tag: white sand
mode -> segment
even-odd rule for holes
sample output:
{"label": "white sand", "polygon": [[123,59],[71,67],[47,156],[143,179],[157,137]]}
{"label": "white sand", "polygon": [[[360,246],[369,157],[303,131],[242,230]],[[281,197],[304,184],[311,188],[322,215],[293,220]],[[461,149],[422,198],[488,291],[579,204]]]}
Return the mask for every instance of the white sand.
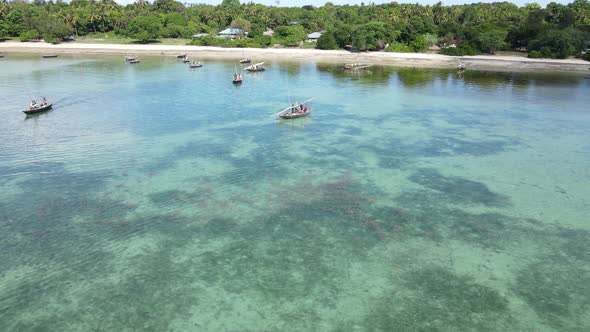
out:
{"label": "white sand", "polygon": [[437,54],[410,53],[368,52],[357,53],[341,50],[327,50],[284,48],[269,48],[265,49],[247,48],[227,48],[200,46],[166,45],[156,44],[141,45],[127,44],[103,44],[67,43],[54,45],[41,42],[29,43],[9,41],[0,43],[0,51],[6,54],[12,52],[18,52],[62,54],[112,54],[157,55],[171,56],[180,53],[186,53],[190,56],[202,58],[237,59],[244,54],[257,61],[276,60],[294,60],[299,61],[312,60],[320,62],[350,63],[356,62],[413,67],[455,68],[459,63],[465,64],[468,69],[474,69],[512,71],[556,71],[583,72],[588,73],[590,62],[577,59],[531,59],[515,56],[474,56],[454,57]]}

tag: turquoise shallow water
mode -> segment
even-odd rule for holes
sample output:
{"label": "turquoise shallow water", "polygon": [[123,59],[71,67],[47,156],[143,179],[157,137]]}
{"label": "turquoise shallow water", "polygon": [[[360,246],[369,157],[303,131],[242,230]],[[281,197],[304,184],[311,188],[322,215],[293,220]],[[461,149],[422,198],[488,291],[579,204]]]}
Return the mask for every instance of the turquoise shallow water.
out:
{"label": "turquoise shallow water", "polygon": [[[329,330],[348,331],[468,331],[578,331],[590,329],[590,131],[590,81],[577,76],[499,73],[468,71],[461,77],[451,70],[373,68],[368,74],[350,75],[329,64],[269,62],[266,73],[246,74],[243,86],[231,86],[234,63],[208,61],[202,69],[192,70],[172,58],[149,58],[136,65],[126,65],[121,58],[8,56],[0,61],[0,330],[7,331],[179,331],[196,330],[241,331]],[[270,116],[285,107],[290,96],[292,101],[317,97],[311,117],[292,121],[278,121]],[[54,111],[27,119],[22,112],[31,96],[42,95],[54,102]]]}

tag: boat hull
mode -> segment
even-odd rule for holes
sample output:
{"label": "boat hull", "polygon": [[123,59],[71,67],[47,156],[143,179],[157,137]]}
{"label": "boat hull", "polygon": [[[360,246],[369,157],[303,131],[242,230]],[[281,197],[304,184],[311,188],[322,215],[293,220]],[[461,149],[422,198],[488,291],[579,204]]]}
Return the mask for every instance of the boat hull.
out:
{"label": "boat hull", "polygon": [[294,119],[304,117],[310,114],[312,112],[310,111],[306,111],[308,112],[300,113],[291,113],[283,114],[279,115],[279,118],[287,120],[288,119]]}
{"label": "boat hull", "polygon": [[260,68],[258,69],[245,69],[246,71],[251,72],[261,72],[266,70],[264,68]]}
{"label": "boat hull", "polygon": [[241,84],[242,84],[242,80],[233,80],[232,83],[236,85]]}
{"label": "boat hull", "polygon": [[24,113],[28,115],[33,114],[44,112],[49,110],[52,109],[52,104],[48,104],[46,105],[38,108],[30,109],[23,111]]}
{"label": "boat hull", "polygon": [[59,56],[57,55],[42,55],[43,58],[56,58]]}
{"label": "boat hull", "polygon": [[200,68],[203,66],[201,65],[189,65],[190,68]]}

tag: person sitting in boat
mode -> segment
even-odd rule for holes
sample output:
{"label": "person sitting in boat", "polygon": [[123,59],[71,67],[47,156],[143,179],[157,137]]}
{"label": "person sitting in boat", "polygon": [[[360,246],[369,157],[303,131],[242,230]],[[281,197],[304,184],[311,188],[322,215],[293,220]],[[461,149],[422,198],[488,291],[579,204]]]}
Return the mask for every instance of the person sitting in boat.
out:
{"label": "person sitting in boat", "polygon": [[30,107],[30,108],[34,108],[38,105],[37,104],[35,100],[31,100]]}
{"label": "person sitting in boat", "polygon": [[47,101],[45,97],[42,97],[41,105],[43,106],[47,104]]}
{"label": "person sitting in boat", "polygon": [[304,104],[303,113],[307,112],[308,108],[308,107],[309,106],[305,105]]}

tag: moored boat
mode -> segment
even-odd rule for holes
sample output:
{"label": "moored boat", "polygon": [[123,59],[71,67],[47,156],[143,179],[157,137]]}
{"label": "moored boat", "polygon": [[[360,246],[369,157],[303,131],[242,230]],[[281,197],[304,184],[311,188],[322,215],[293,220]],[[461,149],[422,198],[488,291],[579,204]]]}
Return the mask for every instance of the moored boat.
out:
{"label": "moored boat", "polygon": [[182,59],[183,63],[191,63],[191,60],[187,57],[186,57]]}
{"label": "moored boat", "polygon": [[137,60],[137,57],[135,56],[125,56],[124,58],[126,62],[133,61],[133,60]]}
{"label": "moored boat", "polygon": [[251,59],[247,58],[243,58],[241,59],[240,60],[240,64],[247,64],[251,63]]}
{"label": "moored boat", "polygon": [[182,53],[175,56],[179,59],[182,59],[187,57],[187,54]]}
{"label": "moored boat", "polygon": [[57,55],[42,55],[43,58],[56,58],[59,56]]}
{"label": "moored boat", "polygon": [[142,60],[138,59],[134,59],[126,61],[130,64],[135,64],[140,62]]}
{"label": "moored boat", "polygon": [[33,114],[44,112],[49,110],[52,108],[52,104],[50,103],[45,103],[43,104],[37,104],[28,108],[28,109],[23,111],[24,113],[28,115]]}
{"label": "moored boat", "polygon": [[261,66],[265,63],[263,62],[259,63],[257,63],[250,66],[244,68],[244,70],[248,71],[249,72],[257,72],[264,71],[265,69],[265,68]]}
{"label": "moored boat", "polygon": [[194,61],[190,63],[189,66],[191,68],[199,68],[203,66],[200,62],[196,61],[198,62],[194,62]]}

